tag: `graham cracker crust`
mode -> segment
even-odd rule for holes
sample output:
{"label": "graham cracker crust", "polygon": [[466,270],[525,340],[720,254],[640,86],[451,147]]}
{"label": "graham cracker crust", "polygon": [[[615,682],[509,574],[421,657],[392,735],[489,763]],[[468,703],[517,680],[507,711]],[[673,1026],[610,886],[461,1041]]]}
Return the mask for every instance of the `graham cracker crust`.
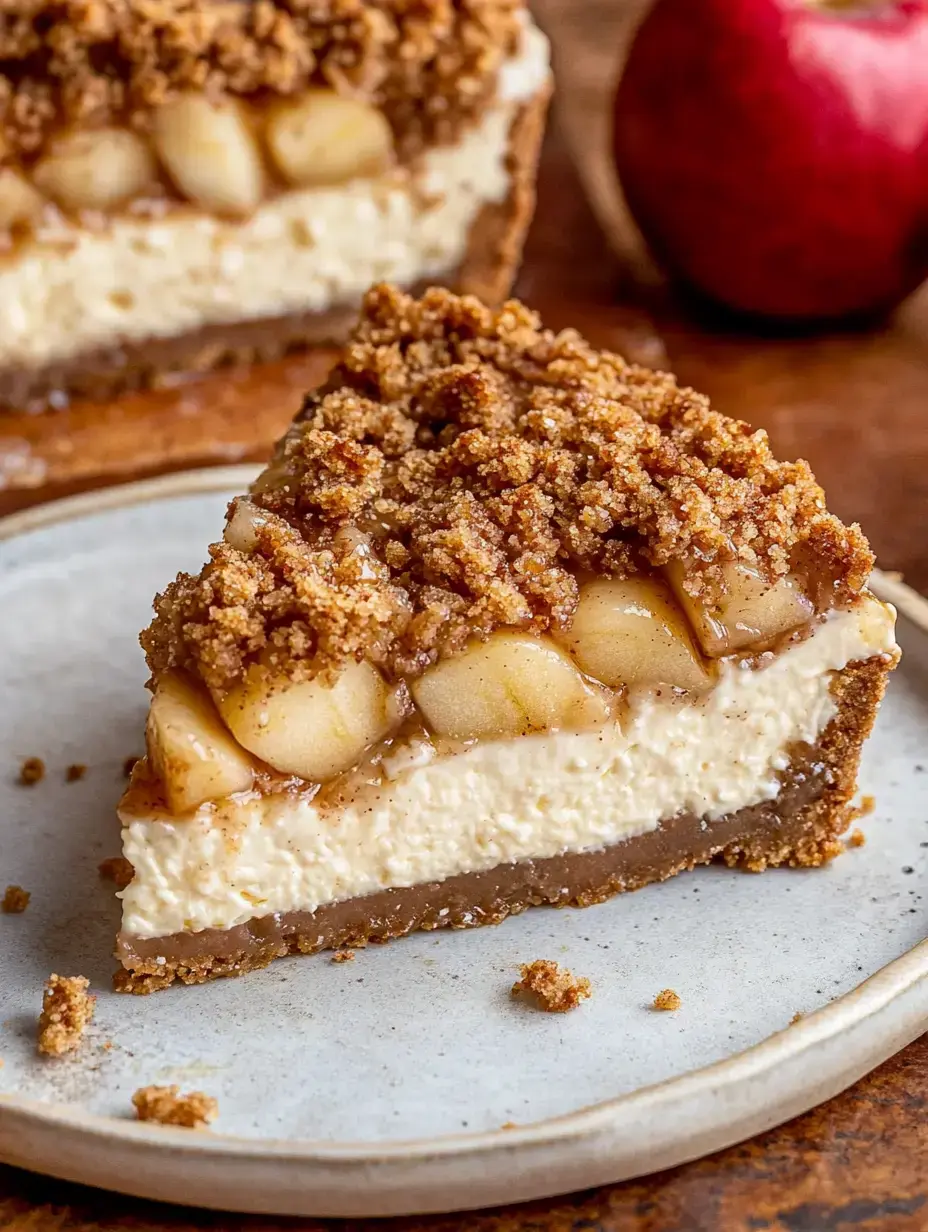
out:
{"label": "graham cracker crust", "polygon": [[[65,407],[70,396],[104,401],[130,390],[176,383],[182,378],[227,366],[271,361],[300,348],[342,344],[357,316],[358,302],[347,302],[329,309],[209,326],[174,337],[126,341],[37,368],[0,369],[0,409],[40,412]],[[551,87],[546,87],[517,111],[511,126],[506,163],[511,187],[505,201],[484,206],[472,224],[465,256],[459,268],[431,281],[445,284],[462,294],[472,294],[496,304],[508,295],[518,271],[525,237],[534,212],[536,174]],[[409,288],[419,295],[426,287],[422,284]]]}
{"label": "graham cracker crust", "polygon": [[189,985],[259,969],[279,957],[386,942],[418,929],[465,928],[497,923],[534,905],[586,907],[716,859],[754,873],[774,866],[818,867],[843,850],[839,838],[857,815],[852,803],[862,745],[871,730],[885,686],[888,664],[877,658],[849,665],[835,676],[831,690],[839,711],[815,745],[796,745],[778,797],[707,823],[691,814],[678,815],[651,831],[600,850],[518,863],[324,905],[314,912],[293,912],[256,918],[233,928],[141,940],[120,934],[116,954],[125,969],[114,975],[114,986],[120,991],[146,995],[178,980]]}

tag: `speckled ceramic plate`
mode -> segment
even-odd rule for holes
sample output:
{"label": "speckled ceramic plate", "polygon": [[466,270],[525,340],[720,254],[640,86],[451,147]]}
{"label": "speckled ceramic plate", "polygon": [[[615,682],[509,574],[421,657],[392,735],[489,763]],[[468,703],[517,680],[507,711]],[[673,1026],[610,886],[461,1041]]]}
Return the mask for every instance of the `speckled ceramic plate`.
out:
{"label": "speckled ceramic plate", "polygon": [[[176,476],[40,508],[0,523],[0,881],[21,884],[33,892],[26,914],[0,917],[0,1156],[11,1163],[126,1192],[241,1210],[312,1215],[363,1215],[456,1209],[531,1198],[634,1176],[683,1161],[756,1133],[832,1096],[928,1026],[928,901],[928,633],[903,618],[900,635],[905,652],[866,756],[862,790],[876,796],[876,809],[863,823],[869,841],[821,871],[774,871],[756,878],[714,866],[583,911],[535,910],[491,930],[414,936],[334,966],[326,956],[285,960],[249,977],[134,999],[109,992],[117,903],[97,874],[98,861],[119,851],[115,810],[125,757],[141,751],[145,669],[135,635],[147,620],[153,593],[181,568],[198,567],[221,522],[225,501],[251,473],[239,468]],[[54,1062],[35,1057],[35,1024],[43,981],[51,971],[89,976],[99,995],[96,1018],[79,1056]],[[569,1016],[547,1016],[515,1003],[507,995],[520,961],[551,957],[593,981],[593,998]],[[139,1085],[174,1082],[216,1095],[222,1111],[213,1133],[172,1130],[133,1122],[129,1097]],[[15,784],[19,761],[32,754],[46,760],[47,778],[29,790]],[[648,1006],[664,986],[680,992],[682,1009],[661,1015]],[[87,764],[83,781],[65,783],[69,763]],[[918,597],[897,586],[903,602],[917,615]]]}

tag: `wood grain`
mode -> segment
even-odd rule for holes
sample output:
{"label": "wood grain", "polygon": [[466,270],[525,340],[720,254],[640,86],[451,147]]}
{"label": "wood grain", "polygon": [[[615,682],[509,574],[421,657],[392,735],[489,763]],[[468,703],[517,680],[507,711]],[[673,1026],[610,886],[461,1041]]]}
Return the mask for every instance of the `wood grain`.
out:
{"label": "wood grain", "polygon": [[[808,456],[841,516],[861,519],[885,568],[900,570],[915,587],[928,588],[928,290],[913,299],[895,318],[870,332],[794,338],[749,336],[690,309],[650,271],[631,232],[627,244],[605,241],[571,164],[585,131],[583,117],[593,92],[585,83],[608,87],[639,0],[538,0],[537,9],[559,37],[563,130],[552,131],[544,156],[538,212],[518,289],[555,326],[575,325],[594,340],[648,364],[672,367],[682,378],[709,393],[722,409],[768,428],[779,453]],[[390,1221],[395,1232],[569,1232],[905,1232],[928,1229],[928,1036],[848,1092],[790,1124],[712,1157],[656,1176],[572,1197],[473,1215]],[[331,357],[321,354],[98,407],[83,406],[44,420],[8,416],[0,427],[0,472],[7,478],[0,509],[91,484],[189,464],[259,456],[290,417],[303,386],[320,377]],[[104,1229],[240,1229],[249,1232],[336,1229],[336,1223],[213,1215],[103,1194],[0,1167],[0,1228],[8,1232],[100,1232]],[[574,89],[587,89],[585,104],[570,111]],[[350,1232],[380,1232],[384,1225],[353,1223]]]}

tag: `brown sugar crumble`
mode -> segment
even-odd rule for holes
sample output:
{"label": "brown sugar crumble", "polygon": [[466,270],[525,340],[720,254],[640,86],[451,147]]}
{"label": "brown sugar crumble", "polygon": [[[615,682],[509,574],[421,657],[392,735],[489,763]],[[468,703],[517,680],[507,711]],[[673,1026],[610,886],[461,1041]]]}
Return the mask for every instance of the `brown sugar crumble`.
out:
{"label": "brown sugar crumble", "polygon": [[11,885],[7,886],[0,905],[0,910],[6,914],[21,914],[27,909],[31,896],[30,892],[17,885]]}
{"label": "brown sugar crumble", "polygon": [[96,998],[87,992],[90,983],[84,976],[64,977],[52,973],[45,985],[42,1011],[39,1019],[38,1050],[40,1054],[57,1057],[76,1050],[80,1045],[83,1034],[93,1017]]}
{"label": "brown sugar crumble", "polygon": [[664,989],[656,995],[652,1004],[652,1008],[657,1011],[668,1012],[672,1012],[681,1008],[682,1004],[682,1000],[677,992],[671,989]]}
{"label": "brown sugar crumble", "polygon": [[29,786],[37,784],[45,777],[46,769],[44,761],[37,757],[29,757],[21,763],[18,782],[22,785]]}
{"label": "brown sugar crumble", "polygon": [[132,1097],[138,1120],[200,1130],[216,1119],[219,1109],[216,1099],[198,1090],[181,1094],[177,1085],[167,1086],[150,1085],[137,1090]]}
{"label": "brown sugar crumble", "polygon": [[866,836],[859,828],[855,828],[850,835],[847,842],[847,846],[854,848],[862,847],[866,842]]}
{"label": "brown sugar crumble", "polygon": [[350,949],[345,950],[339,950],[334,953],[331,958],[332,963],[340,964],[355,960],[355,952]]}
{"label": "brown sugar crumble", "polygon": [[520,967],[521,980],[512,985],[511,995],[527,994],[534,998],[539,1007],[546,1012],[561,1013],[577,1008],[583,1000],[591,996],[591,983],[586,977],[575,977],[568,970],[560,968],[556,962],[549,960],[536,960]]}
{"label": "brown sugar crumble", "polygon": [[134,876],[134,868],[128,859],[122,856],[105,858],[98,866],[98,871],[101,879],[113,882],[118,889],[124,889],[129,885]]}
{"label": "brown sugar crumble", "polygon": [[871,794],[866,794],[861,799],[858,814],[859,819],[870,815],[874,812],[876,805],[875,797]]}
{"label": "brown sugar crumble", "polygon": [[70,125],[120,122],[144,129],[154,109],[186,90],[202,91],[211,99],[257,94],[290,95],[312,84],[330,87],[380,105],[393,126],[402,153],[415,153],[426,141],[447,140],[491,99],[499,67],[516,46],[522,0],[434,0],[419,5],[403,0],[187,0],[81,0],[4,0],[0,42],[0,148],[13,156],[33,156],[51,135]]}
{"label": "brown sugar crumble", "polygon": [[248,498],[258,510],[249,551],[219,542],[199,576],[180,575],[155,602],[156,617],[141,639],[154,677],[175,666],[197,674],[213,689],[227,689],[258,659],[296,678],[334,671],[348,659],[367,657],[393,678],[416,676],[438,659],[503,626],[538,632],[569,627],[577,604],[579,571],[621,577],[683,559],[690,591],[707,599],[722,592],[724,567],[734,559],[777,579],[801,562],[829,602],[846,600],[864,587],[874,558],[861,532],[826,512],[822,492],[805,462],[778,462],[765,435],[712,410],[707,400],[663,375],[627,363],[614,353],[596,351],[574,331],[544,331],[536,315],[514,300],[493,311],[474,299],[433,288],[418,301],[383,284],[371,290],[342,362],[305,406]]}
{"label": "brown sugar crumble", "polygon": [[65,776],[66,782],[71,783],[79,781],[85,777],[87,770],[87,765],[80,763],[74,763],[67,767]]}

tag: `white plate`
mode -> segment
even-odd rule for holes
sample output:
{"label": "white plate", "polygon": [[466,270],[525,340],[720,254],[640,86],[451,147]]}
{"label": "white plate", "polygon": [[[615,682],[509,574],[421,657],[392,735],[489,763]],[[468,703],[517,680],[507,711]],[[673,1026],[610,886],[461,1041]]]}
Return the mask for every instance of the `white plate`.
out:
{"label": "white plate", "polygon": [[[27,914],[0,917],[0,1156],[12,1163],[136,1194],[249,1211],[342,1216],[450,1210],[531,1198],[622,1179],[675,1164],[754,1134],[838,1092],[914,1037],[928,1024],[928,905],[922,895],[928,856],[928,635],[902,621],[903,659],[866,755],[862,789],[877,796],[876,812],[863,823],[871,840],[822,871],[772,871],[759,878],[713,866],[582,911],[534,910],[497,928],[410,937],[334,966],[326,956],[290,959],[247,977],[132,999],[108,991],[118,907],[97,873],[98,861],[119,851],[115,808],[124,758],[141,750],[146,672],[135,634],[148,620],[152,594],[181,568],[198,568],[227,501],[252,472],[236,468],[176,476],[40,508],[0,524],[0,856],[0,877],[33,891]],[[50,972],[88,975],[99,994],[96,1019],[78,1058],[38,1060],[33,1044],[42,983]],[[201,1134],[136,1124],[129,1103],[134,1088],[157,1081],[204,1089],[220,1099],[217,1133]],[[594,997],[573,1014],[552,1017],[514,1003],[507,995],[520,961],[551,957],[593,980]],[[20,758],[43,756],[48,777],[30,790],[14,784]],[[674,1014],[655,1013],[648,1004],[664,986],[678,990],[684,1005]],[[72,761],[89,765],[85,781],[65,785],[64,769]]]}

